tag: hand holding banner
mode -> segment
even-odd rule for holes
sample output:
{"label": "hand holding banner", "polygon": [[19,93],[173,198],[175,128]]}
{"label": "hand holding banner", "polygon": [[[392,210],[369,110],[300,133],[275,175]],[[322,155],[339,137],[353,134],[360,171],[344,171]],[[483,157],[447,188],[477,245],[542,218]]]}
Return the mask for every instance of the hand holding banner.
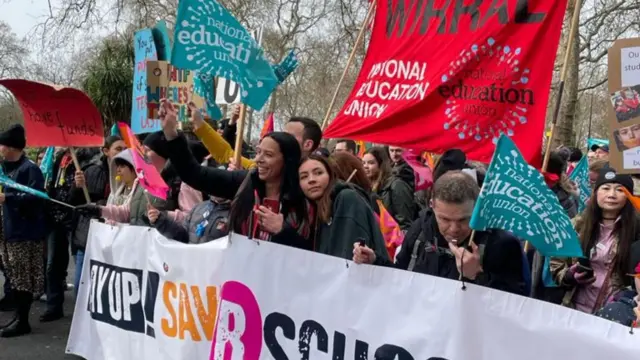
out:
{"label": "hand holding banner", "polygon": [[16,79],[0,80],[0,84],[8,89],[18,101],[24,117],[24,124],[27,135],[27,146],[33,147],[60,146],[68,147],[73,146],[79,147],[102,146],[104,141],[104,132],[100,113],[87,95],[78,89],[60,87],[32,81]]}

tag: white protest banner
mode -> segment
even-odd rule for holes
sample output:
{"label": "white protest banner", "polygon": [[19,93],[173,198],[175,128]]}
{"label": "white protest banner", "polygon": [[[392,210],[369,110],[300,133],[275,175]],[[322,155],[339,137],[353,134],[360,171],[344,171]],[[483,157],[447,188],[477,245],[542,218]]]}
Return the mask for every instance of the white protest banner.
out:
{"label": "white protest banner", "polygon": [[[216,89],[216,104],[222,105],[233,104],[239,104],[241,101],[240,88],[236,82],[223,78],[218,78]],[[262,46],[263,27],[258,28],[258,29],[251,31],[251,33],[258,44]]]}
{"label": "white protest banner", "polygon": [[634,359],[640,352],[640,334],[630,334],[628,328],[596,317],[558,306],[473,285],[462,291],[460,282],[380,267],[354,264],[345,260],[265,242],[258,243],[236,235],[201,245],[185,245],[165,239],[154,230],[130,226],[112,227],[94,222],[91,227],[80,291],[67,348],[69,352],[91,360],[113,359],[124,360],[320,359],[439,360],[499,360]]}

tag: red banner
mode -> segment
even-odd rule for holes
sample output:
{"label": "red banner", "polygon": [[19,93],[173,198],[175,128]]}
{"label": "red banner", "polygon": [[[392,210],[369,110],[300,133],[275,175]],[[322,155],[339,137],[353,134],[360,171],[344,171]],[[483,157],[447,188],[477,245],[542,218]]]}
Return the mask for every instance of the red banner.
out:
{"label": "red banner", "polygon": [[44,83],[14,79],[6,80],[0,80],[0,84],[8,89],[18,101],[23,114],[27,140],[27,145],[31,147],[60,146],[91,147],[104,145],[104,131],[100,113],[88,96],[79,90],[71,88],[55,87]]}
{"label": "red banner", "polygon": [[469,159],[489,162],[501,133],[509,135],[530,163],[539,163],[550,84],[566,4],[567,0],[502,0],[455,1],[451,0],[378,0],[374,26],[368,51],[355,86],[341,111],[324,133],[326,138],[347,138],[442,153],[451,148],[463,149]]}

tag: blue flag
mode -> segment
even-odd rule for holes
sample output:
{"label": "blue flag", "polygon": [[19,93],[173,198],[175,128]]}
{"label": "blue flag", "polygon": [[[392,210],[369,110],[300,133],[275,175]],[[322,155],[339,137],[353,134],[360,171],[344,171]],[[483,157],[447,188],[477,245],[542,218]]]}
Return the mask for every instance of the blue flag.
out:
{"label": "blue flag", "polygon": [[161,130],[161,122],[148,119],[147,98],[147,75],[146,62],[150,60],[157,60],[157,54],[153,34],[151,29],[146,28],[136,32],[134,39],[134,57],[135,62],[133,84],[131,120],[131,129],[136,134],[155,132]]}
{"label": "blue flag", "polygon": [[49,199],[49,197],[46,193],[26,186],[18,183],[8,177],[4,175],[0,175],[0,184],[6,187],[15,189],[19,191],[23,192],[45,199]]}
{"label": "blue flag", "polygon": [[45,179],[45,185],[51,177],[52,179],[53,173],[54,159],[55,147],[52,146],[47,148],[44,155],[40,165],[40,169]]}
{"label": "blue flag", "polygon": [[278,80],[279,84],[282,84],[291,73],[298,67],[299,63],[296,55],[292,49],[279,65],[274,65],[274,72]]}
{"label": "blue flag", "polygon": [[499,229],[506,230],[521,238],[529,241],[543,256],[582,257],[582,251],[577,235],[568,216],[555,195],[547,186],[542,175],[525,161],[518,149],[509,137],[503,134],[499,139],[480,194],[475,206],[469,226],[476,230]]}
{"label": "blue flag", "polygon": [[193,70],[234,81],[240,86],[241,102],[256,110],[260,110],[278,84],[278,80],[269,61],[265,57],[263,51],[250,34],[229,11],[215,0],[181,0],[178,9],[171,60],[171,64],[181,69]]}
{"label": "blue flag", "polygon": [[209,117],[215,120],[220,120],[223,116],[221,111],[215,102],[215,91],[214,80],[211,75],[196,72],[194,75],[194,94],[195,94],[201,97],[205,100],[205,109]]}
{"label": "blue flag", "polygon": [[579,163],[576,166],[571,173],[569,178],[578,186],[579,192],[579,197],[578,212],[582,212],[586,207],[587,202],[591,195],[592,190],[590,181],[589,176],[588,164],[588,160],[586,156],[583,156]]}

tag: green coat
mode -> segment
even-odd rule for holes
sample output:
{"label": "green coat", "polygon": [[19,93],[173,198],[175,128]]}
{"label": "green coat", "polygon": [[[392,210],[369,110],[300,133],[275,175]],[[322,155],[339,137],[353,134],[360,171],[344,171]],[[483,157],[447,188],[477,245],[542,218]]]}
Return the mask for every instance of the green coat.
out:
{"label": "green coat", "polygon": [[385,247],[385,243],[373,210],[367,200],[367,194],[361,189],[352,184],[337,183],[332,192],[332,215],[329,223],[321,223],[317,224],[315,251],[325,254],[351,260],[353,256],[353,244],[361,240],[369,247],[375,251],[378,259],[388,259],[388,254]]}

